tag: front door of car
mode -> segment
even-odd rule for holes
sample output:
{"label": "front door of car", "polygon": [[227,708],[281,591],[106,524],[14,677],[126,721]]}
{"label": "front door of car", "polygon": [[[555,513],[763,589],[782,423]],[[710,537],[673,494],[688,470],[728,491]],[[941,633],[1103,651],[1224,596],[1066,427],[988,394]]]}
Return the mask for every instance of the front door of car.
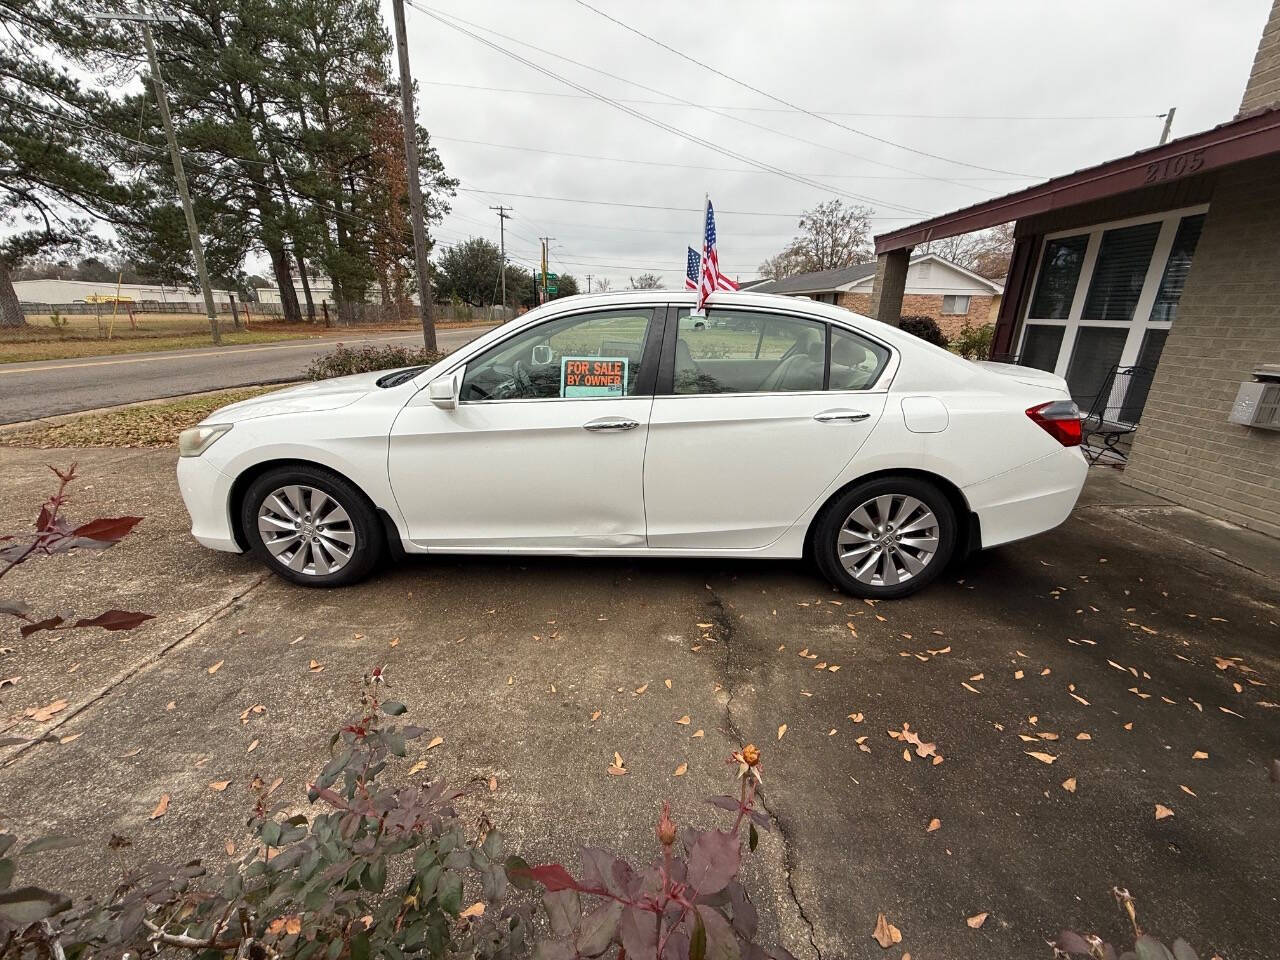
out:
{"label": "front door of car", "polygon": [[684,308],[669,323],[650,424],[644,474],[649,547],[689,549],[752,549],[766,546],[785,533],[853,458],[881,416],[887,399],[881,380],[892,353],[886,347],[841,328],[797,315],[750,310],[711,308],[706,317],[694,317]]}
{"label": "front door of car", "polygon": [[389,477],[413,542],[441,550],[583,550],[643,546],[645,536],[642,473],[658,350],[652,306],[637,308],[596,310],[555,318],[517,332],[468,361],[462,374],[456,409],[439,409],[422,389],[395,420],[390,437]]}

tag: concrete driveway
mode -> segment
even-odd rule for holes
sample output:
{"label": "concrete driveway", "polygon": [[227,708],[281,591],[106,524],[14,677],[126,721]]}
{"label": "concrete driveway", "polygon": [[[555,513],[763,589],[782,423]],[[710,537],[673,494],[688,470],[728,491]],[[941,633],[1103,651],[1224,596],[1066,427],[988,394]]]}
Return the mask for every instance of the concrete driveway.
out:
{"label": "concrete driveway", "polygon": [[[1121,939],[1127,926],[1109,891],[1127,886],[1148,931],[1233,960],[1272,958],[1280,936],[1280,786],[1268,782],[1268,766],[1280,753],[1280,568],[1274,543],[1204,522],[1119,486],[1106,471],[1091,481],[1087,501],[1060,531],[977,558],[915,599],[871,606],[833,592],[799,563],[415,559],[355,588],[321,594],[267,577],[251,559],[206,552],[187,539],[168,452],[2,450],[1,528],[24,526],[51,485],[45,462],[81,461],[73,515],[143,513],[148,520],[117,549],[32,563],[4,579],[5,592],[88,615],[110,605],[147,610],[158,619],[131,633],[5,634],[0,662],[0,718],[65,697],[69,704],[42,726],[20,718],[11,732],[53,728],[66,739],[0,759],[0,825],[25,836],[55,831],[84,838],[86,848],[48,855],[33,878],[102,891],[137,858],[222,857],[225,843],[243,844],[250,778],[284,776],[283,797],[299,803],[368,667],[386,662],[395,694],[444,743],[427,754],[428,772],[456,783],[496,777],[487,813],[530,862],[557,859],[576,869],[576,847],[587,842],[647,856],[662,799],[670,798],[677,821],[716,822],[703,798],[732,789],[727,755],[748,739],[763,747],[767,805],[776,825],[751,861],[747,880],[771,937],[800,957],[1049,958],[1045,941],[1066,925]],[[888,733],[908,723],[936,747],[944,762],[909,761]],[[885,952],[870,937],[880,911],[903,932],[901,946]],[[173,799],[162,819],[147,819],[164,792]],[[605,773],[617,750],[630,773]],[[106,846],[113,832],[133,842],[121,851]]]}

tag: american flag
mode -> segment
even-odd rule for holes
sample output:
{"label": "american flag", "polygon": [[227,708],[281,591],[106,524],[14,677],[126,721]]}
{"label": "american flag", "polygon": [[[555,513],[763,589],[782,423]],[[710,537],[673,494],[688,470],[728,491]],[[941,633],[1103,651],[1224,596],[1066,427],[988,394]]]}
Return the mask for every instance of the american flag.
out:
{"label": "american flag", "polygon": [[706,204],[705,229],[695,313],[703,313],[706,301],[714,290],[737,290],[739,285],[721,273],[719,268],[716,247],[716,233],[713,206],[708,196]]}
{"label": "american flag", "polygon": [[699,276],[701,264],[701,257],[699,253],[690,246],[687,252],[687,264],[685,280],[685,288],[689,290],[696,290],[698,287]]}

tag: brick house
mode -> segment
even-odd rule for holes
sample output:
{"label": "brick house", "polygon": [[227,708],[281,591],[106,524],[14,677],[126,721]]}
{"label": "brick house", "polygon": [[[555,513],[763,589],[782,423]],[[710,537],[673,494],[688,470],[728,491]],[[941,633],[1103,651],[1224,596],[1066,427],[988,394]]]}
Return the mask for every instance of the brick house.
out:
{"label": "brick house", "polygon": [[[935,254],[924,254],[911,257],[902,304],[902,315],[922,315],[934,318],[946,336],[953,337],[967,323],[975,327],[994,322],[1004,288],[1001,283],[985,278]],[[754,285],[754,291],[806,297],[844,307],[860,314],[869,315],[876,261],[869,261],[851,267],[797,275]]]}
{"label": "brick house", "polygon": [[1115,401],[1113,370],[1142,372],[1142,380],[1124,378],[1119,416],[1137,426],[1124,478],[1130,485],[1230,522],[1280,537],[1280,0],[1275,0],[1236,118],[1195,134],[876,237],[877,269],[868,315],[893,323],[903,310],[913,246],[1015,220],[1015,245],[993,345],[993,357],[1053,371],[1065,377],[1076,403],[1087,410],[1100,395]]}

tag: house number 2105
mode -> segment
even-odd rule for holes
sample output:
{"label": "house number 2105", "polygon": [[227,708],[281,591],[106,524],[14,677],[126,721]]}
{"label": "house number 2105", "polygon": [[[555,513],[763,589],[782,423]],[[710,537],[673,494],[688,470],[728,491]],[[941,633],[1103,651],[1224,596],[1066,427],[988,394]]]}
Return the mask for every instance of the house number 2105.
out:
{"label": "house number 2105", "polygon": [[1204,163],[1203,150],[1197,150],[1147,164],[1144,183],[1154,183],[1194,173],[1203,167]]}

